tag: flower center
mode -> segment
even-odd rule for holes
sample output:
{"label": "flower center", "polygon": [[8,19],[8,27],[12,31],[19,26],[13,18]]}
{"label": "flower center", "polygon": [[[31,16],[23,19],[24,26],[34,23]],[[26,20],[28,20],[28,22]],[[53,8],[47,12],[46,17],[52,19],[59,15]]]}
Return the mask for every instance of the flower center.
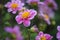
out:
{"label": "flower center", "polygon": [[11,3],[11,8],[17,8],[18,4],[14,3],[12,5]]}
{"label": "flower center", "polygon": [[24,18],[24,19],[29,17],[30,13],[29,12],[25,12],[22,14],[22,18]]}
{"label": "flower center", "polygon": [[48,15],[45,14],[45,18],[48,19],[49,18]]}
{"label": "flower center", "polygon": [[46,40],[46,37],[44,36],[40,38],[42,39],[40,40]]}

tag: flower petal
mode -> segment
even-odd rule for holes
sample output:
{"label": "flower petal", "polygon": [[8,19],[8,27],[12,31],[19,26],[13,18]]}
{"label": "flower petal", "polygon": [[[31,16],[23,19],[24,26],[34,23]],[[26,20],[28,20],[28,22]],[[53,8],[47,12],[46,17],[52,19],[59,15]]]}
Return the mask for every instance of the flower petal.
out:
{"label": "flower petal", "polygon": [[25,24],[23,25],[27,27],[30,26],[30,20],[24,20],[23,24]]}
{"label": "flower petal", "polygon": [[9,7],[8,12],[11,12],[13,10],[10,8]]}
{"label": "flower petal", "polygon": [[19,26],[15,25],[17,26],[14,26],[14,29],[13,29],[15,33],[19,33],[20,31],[19,30]]}
{"label": "flower petal", "polygon": [[20,24],[23,22],[21,17],[18,15],[17,15],[15,19],[16,19],[17,23]]}
{"label": "flower petal", "polygon": [[37,14],[37,12],[35,10],[31,9],[30,12],[31,13],[29,18],[27,19],[31,19],[30,20],[34,18]]}
{"label": "flower petal", "polygon": [[14,11],[11,13],[16,14],[17,11]]}
{"label": "flower petal", "polygon": [[11,4],[9,1],[6,5],[5,3],[5,7],[10,7],[10,3]]}
{"label": "flower petal", "polygon": [[40,30],[39,35],[40,37],[44,35],[45,34],[41,31]]}
{"label": "flower petal", "polygon": [[5,30],[6,31],[10,33],[14,32],[12,31],[14,30],[10,27],[6,27],[4,28]]}
{"label": "flower petal", "polygon": [[48,34],[44,34],[44,36],[45,36],[47,40],[50,40],[54,37]]}
{"label": "flower petal", "polygon": [[58,38],[56,39],[60,39],[60,32],[58,32],[56,37]]}
{"label": "flower petal", "polygon": [[40,37],[41,36],[36,36],[36,40],[41,40]]}
{"label": "flower petal", "polygon": [[57,26],[57,30],[60,31],[60,26]]}

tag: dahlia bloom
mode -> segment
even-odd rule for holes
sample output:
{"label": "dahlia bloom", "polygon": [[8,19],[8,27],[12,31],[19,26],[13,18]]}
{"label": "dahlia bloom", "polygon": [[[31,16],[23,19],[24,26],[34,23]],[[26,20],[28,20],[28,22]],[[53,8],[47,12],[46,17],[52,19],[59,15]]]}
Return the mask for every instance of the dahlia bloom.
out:
{"label": "dahlia bloom", "polygon": [[25,27],[26,25],[26,27],[30,26],[30,20],[31,20],[36,16],[37,12],[34,10],[32,9],[28,10],[28,9],[23,12],[20,12],[19,15],[17,15],[15,19],[16,19],[17,23],[19,24],[23,23]]}
{"label": "dahlia bloom", "polygon": [[39,34],[37,35],[35,40],[52,40],[53,37],[49,34],[44,34],[43,32],[39,32]]}
{"label": "dahlia bloom", "polygon": [[57,39],[60,40],[60,26],[57,26],[58,33],[57,34]]}
{"label": "dahlia bloom", "polygon": [[5,5],[6,8],[8,8],[8,12],[12,12],[13,14],[17,14],[15,13],[19,10],[23,10],[22,9],[24,5],[25,4],[20,2],[22,1],[18,0],[12,0],[6,4]]}
{"label": "dahlia bloom", "polygon": [[54,13],[52,9],[47,6],[44,2],[39,2],[38,7],[40,9],[38,9],[40,13],[42,11],[43,14],[47,14],[50,18],[53,18],[54,17]]}
{"label": "dahlia bloom", "polygon": [[35,5],[41,0],[27,0],[27,3],[30,4],[35,4]]}
{"label": "dahlia bloom", "polygon": [[44,3],[49,7],[55,10],[57,10],[57,5],[55,1],[56,0],[44,0]]}
{"label": "dahlia bloom", "polygon": [[17,40],[23,40],[23,38],[20,31],[18,26],[14,26],[14,28],[10,27],[5,27],[5,31],[10,33],[17,38],[15,39]]}
{"label": "dahlia bloom", "polygon": [[53,18],[54,16],[54,11],[53,13],[52,9],[48,8],[49,7],[45,5],[44,2],[40,2],[38,5],[39,10],[38,8],[39,12],[38,16],[43,18],[47,23],[48,24],[50,24],[50,18]]}

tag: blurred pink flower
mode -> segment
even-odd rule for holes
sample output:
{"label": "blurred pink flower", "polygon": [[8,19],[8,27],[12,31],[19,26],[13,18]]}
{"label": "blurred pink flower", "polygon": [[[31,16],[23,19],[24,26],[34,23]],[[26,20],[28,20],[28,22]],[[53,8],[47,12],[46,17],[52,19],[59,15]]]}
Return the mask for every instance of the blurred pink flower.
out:
{"label": "blurred pink flower", "polygon": [[36,16],[37,12],[34,10],[32,9],[28,10],[28,9],[23,12],[20,12],[19,15],[17,15],[15,19],[16,19],[17,23],[20,24],[23,22],[24,26],[28,27],[29,25],[30,27],[30,20],[31,20]]}
{"label": "blurred pink flower", "polygon": [[6,4],[5,3],[5,7],[9,8],[8,9],[8,12],[12,12],[13,14],[17,14],[15,13],[19,10],[23,10],[22,9],[24,5],[24,3],[23,3],[19,0],[12,0]]}
{"label": "blurred pink flower", "polygon": [[44,2],[40,2],[38,5],[39,10],[38,8],[39,12],[38,16],[43,18],[48,24],[52,24],[50,22],[50,18],[54,18],[54,14],[53,10],[48,7]]}
{"label": "blurred pink flower", "polygon": [[51,18],[55,17],[54,16],[54,11],[50,8],[43,2],[41,2],[38,4],[38,8],[40,9],[38,9],[40,13],[42,11],[43,14],[46,14]]}
{"label": "blurred pink flower", "polygon": [[27,0],[27,3],[30,4],[36,4],[41,0]]}
{"label": "blurred pink flower", "polygon": [[37,35],[35,40],[52,40],[53,37],[49,34],[44,34],[43,32],[39,32],[39,34]]}
{"label": "blurred pink flower", "polygon": [[14,35],[15,37],[16,35],[16,40],[23,40],[23,38],[20,31],[18,26],[14,26],[14,28],[10,27],[5,27],[5,31],[10,33]]}
{"label": "blurred pink flower", "polygon": [[57,5],[55,1],[56,0],[44,0],[44,3],[49,7],[55,10],[57,10]]}
{"label": "blurred pink flower", "polygon": [[60,40],[60,26],[57,26],[57,29],[58,31],[56,36],[58,40]]}

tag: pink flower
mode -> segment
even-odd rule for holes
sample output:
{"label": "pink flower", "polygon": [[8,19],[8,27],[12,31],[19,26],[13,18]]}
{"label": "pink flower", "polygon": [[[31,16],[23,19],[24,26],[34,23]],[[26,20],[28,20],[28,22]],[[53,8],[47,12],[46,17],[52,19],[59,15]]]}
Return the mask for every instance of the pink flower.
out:
{"label": "pink flower", "polygon": [[43,14],[47,14],[49,17],[53,18],[54,17],[54,13],[52,9],[47,6],[44,2],[40,2],[38,5],[38,8],[40,9],[38,9],[41,13],[41,10]]}
{"label": "pink flower", "polygon": [[52,36],[48,34],[44,34],[43,32],[39,32],[39,34],[37,35],[35,40],[52,40],[53,37]]}
{"label": "pink flower", "polygon": [[8,9],[8,12],[12,12],[13,14],[17,14],[15,13],[19,10],[23,10],[22,9],[24,5],[25,4],[20,2],[22,1],[18,0],[12,0],[6,4],[5,3],[5,7],[9,8]]}
{"label": "pink flower", "polygon": [[45,22],[50,25],[51,24],[50,21],[50,16],[47,14],[51,13],[49,8],[42,2],[41,1],[38,5],[39,10],[38,8],[39,12],[38,16],[43,18],[45,20],[43,21],[47,21]]}
{"label": "pink flower", "polygon": [[44,0],[44,3],[49,7],[53,9],[57,10],[57,5],[55,1],[56,0]]}
{"label": "pink flower", "polygon": [[37,3],[41,0],[27,0],[27,3],[30,4],[39,4]]}
{"label": "pink flower", "polygon": [[34,10],[32,9],[28,10],[28,9],[23,12],[20,12],[19,15],[17,15],[15,19],[16,19],[17,23],[19,24],[23,23],[25,27],[26,25],[26,27],[30,26],[30,20],[31,20],[36,16],[37,12]]}
{"label": "pink flower", "polygon": [[17,40],[23,40],[23,38],[20,31],[18,26],[14,26],[14,28],[10,27],[5,27],[5,31],[10,33],[17,38],[15,39]]}
{"label": "pink flower", "polygon": [[39,12],[38,16],[42,17],[46,22],[46,23],[50,25],[51,23],[50,22],[50,18],[54,18],[54,13],[52,9],[47,6],[44,2],[40,2],[38,5],[39,10],[38,8]]}
{"label": "pink flower", "polygon": [[57,26],[57,29],[58,31],[56,36],[58,40],[60,40],[60,26]]}

